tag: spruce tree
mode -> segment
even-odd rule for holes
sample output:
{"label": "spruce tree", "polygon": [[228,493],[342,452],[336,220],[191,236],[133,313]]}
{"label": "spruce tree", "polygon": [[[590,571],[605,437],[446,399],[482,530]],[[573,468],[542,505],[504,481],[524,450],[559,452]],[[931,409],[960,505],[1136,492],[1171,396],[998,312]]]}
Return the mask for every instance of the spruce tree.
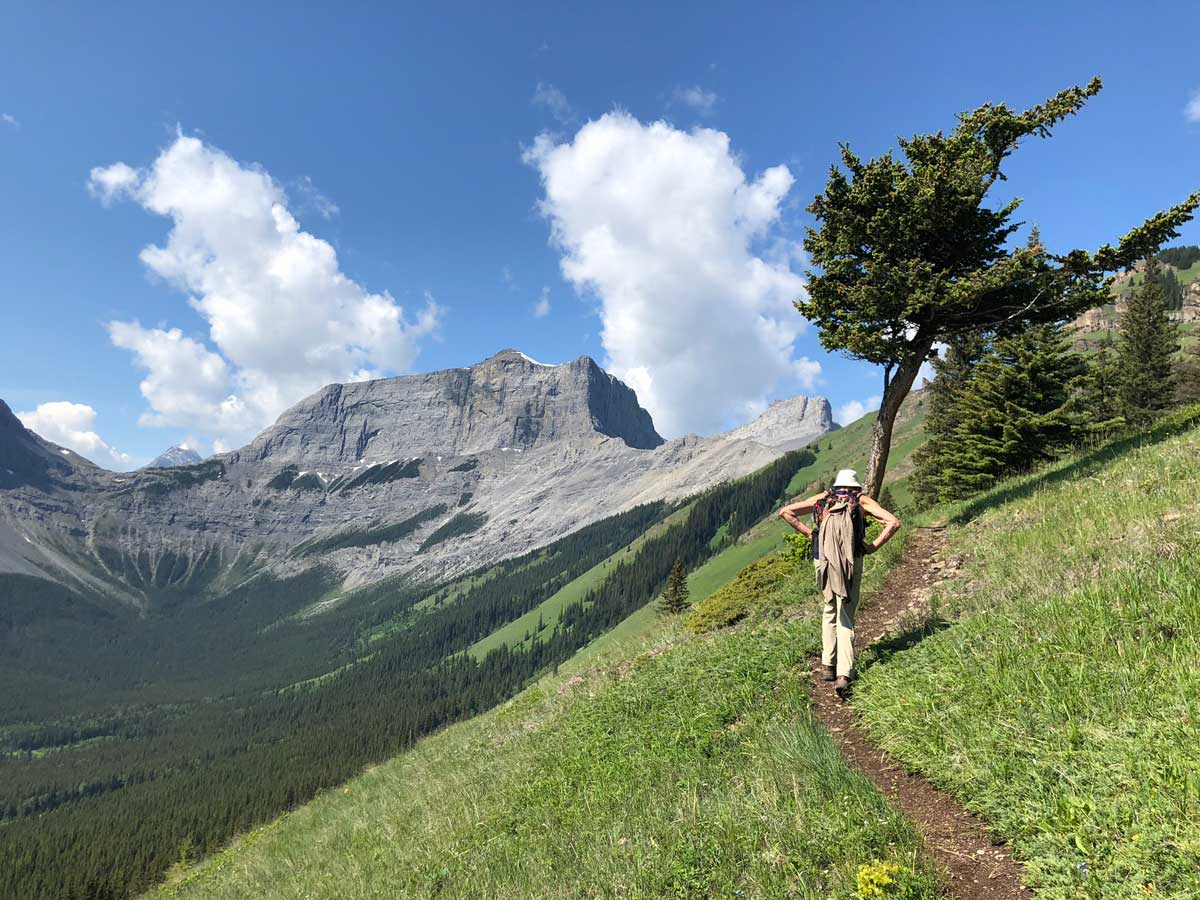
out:
{"label": "spruce tree", "polygon": [[1121,413],[1131,425],[1145,425],[1173,402],[1173,386],[1172,357],[1179,348],[1176,325],[1168,316],[1160,277],[1161,267],[1157,259],[1151,258],[1146,261],[1146,266],[1141,284],[1131,294],[1120,321],[1120,337],[1118,352],[1121,368],[1119,392]]}
{"label": "spruce tree", "polygon": [[663,613],[670,614],[679,614],[689,607],[687,575],[681,560],[677,560],[669,576],[665,590],[660,601],[660,608]]}
{"label": "spruce tree", "polygon": [[934,505],[943,498],[943,459],[954,439],[954,435],[961,417],[958,400],[975,365],[985,350],[986,344],[980,335],[966,335],[951,341],[942,355],[932,363],[936,375],[926,388],[929,398],[928,410],[924,426],[926,440],[914,454],[915,470],[913,475],[912,488],[914,499],[919,507],[924,508]]}
{"label": "spruce tree", "polygon": [[1180,404],[1187,404],[1200,403],[1200,344],[1195,344],[1190,348],[1177,370],[1175,386],[1175,401]]}
{"label": "spruce tree", "polygon": [[1104,434],[1119,430],[1125,425],[1120,397],[1120,387],[1122,379],[1122,372],[1111,331],[1100,341],[1097,349],[1087,360],[1087,373],[1080,383],[1079,406],[1087,417],[1086,431],[1095,434]]}
{"label": "spruce tree", "polygon": [[1018,336],[996,340],[971,370],[954,402],[957,423],[937,460],[939,499],[959,498],[989,488],[1002,477],[1029,469],[1034,464],[1054,457],[1063,448],[1071,444],[1084,429],[1086,418],[1079,408],[1076,395],[1084,366],[1080,355],[1072,351],[1062,324],[1033,326]]}

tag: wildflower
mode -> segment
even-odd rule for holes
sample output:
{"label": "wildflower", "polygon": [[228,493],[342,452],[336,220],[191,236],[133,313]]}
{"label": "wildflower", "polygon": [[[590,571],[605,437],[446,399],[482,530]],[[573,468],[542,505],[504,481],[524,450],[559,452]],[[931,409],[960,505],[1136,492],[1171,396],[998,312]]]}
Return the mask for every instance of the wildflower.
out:
{"label": "wildflower", "polygon": [[348,795],[350,792],[348,787],[344,789],[343,793],[344,795]]}

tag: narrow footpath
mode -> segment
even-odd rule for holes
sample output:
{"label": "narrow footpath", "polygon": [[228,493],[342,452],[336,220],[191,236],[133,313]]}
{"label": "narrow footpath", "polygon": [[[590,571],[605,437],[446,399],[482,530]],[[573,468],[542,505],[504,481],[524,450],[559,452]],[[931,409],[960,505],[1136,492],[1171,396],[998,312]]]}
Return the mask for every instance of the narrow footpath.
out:
{"label": "narrow footpath", "polygon": [[[835,738],[848,762],[871,779],[881,792],[916,824],[946,877],[948,896],[960,900],[1028,900],[1034,895],[1022,884],[1020,864],[990,835],[983,823],[949,796],[875,746],[853,719],[852,703],[841,703],[834,694],[831,685],[820,680],[819,659],[813,659],[812,711]],[[888,576],[879,592],[863,600],[856,622],[856,645],[864,649],[884,638],[896,635],[901,628],[927,613],[930,589],[940,578],[943,565],[937,558],[945,543],[944,528],[933,527],[916,530],[901,562]]]}

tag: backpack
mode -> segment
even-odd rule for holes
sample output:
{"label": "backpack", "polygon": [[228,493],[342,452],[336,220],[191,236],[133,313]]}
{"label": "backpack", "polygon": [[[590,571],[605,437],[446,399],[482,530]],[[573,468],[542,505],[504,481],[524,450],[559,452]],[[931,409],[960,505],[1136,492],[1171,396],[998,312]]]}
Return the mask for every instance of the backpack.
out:
{"label": "backpack", "polygon": [[829,513],[829,508],[839,501],[847,501],[852,518],[855,547],[861,552],[865,540],[866,524],[860,501],[861,490],[853,488],[833,488],[817,501],[813,510],[814,524],[812,539],[812,556],[814,560],[819,559],[819,528]]}

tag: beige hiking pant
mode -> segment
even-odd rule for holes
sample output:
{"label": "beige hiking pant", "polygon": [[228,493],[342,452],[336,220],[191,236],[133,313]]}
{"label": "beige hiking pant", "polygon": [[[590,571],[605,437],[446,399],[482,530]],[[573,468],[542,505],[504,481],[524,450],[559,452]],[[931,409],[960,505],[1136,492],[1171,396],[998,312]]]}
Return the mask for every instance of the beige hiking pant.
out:
{"label": "beige hiking pant", "polygon": [[832,599],[825,600],[822,615],[822,665],[829,666],[836,665],[836,675],[849,677],[852,673],[854,660],[854,617],[860,594],[862,574],[862,556],[855,559],[855,570],[849,586],[849,597],[834,595]]}

